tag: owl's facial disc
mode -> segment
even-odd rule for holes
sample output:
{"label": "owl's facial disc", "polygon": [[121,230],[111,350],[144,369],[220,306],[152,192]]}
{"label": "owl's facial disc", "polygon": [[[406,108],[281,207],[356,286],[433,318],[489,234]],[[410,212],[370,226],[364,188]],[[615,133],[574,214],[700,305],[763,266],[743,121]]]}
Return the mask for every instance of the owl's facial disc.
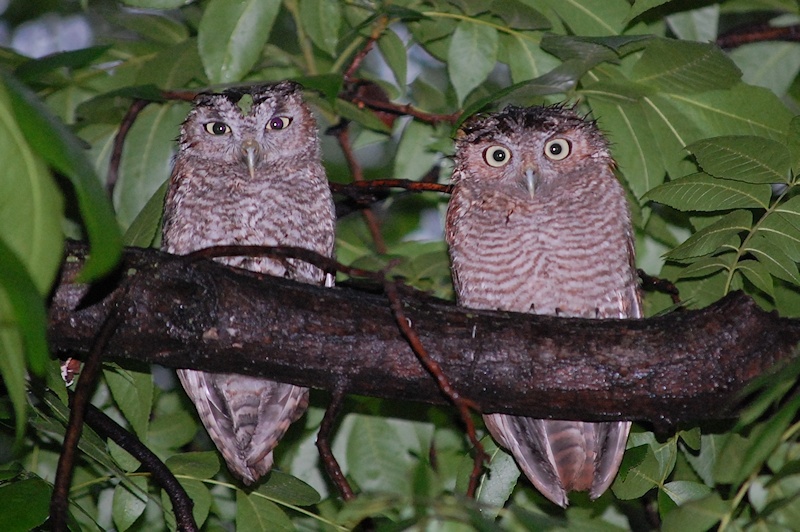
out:
{"label": "owl's facial disc", "polygon": [[255,179],[255,171],[260,155],[260,146],[258,142],[253,139],[246,139],[242,144],[242,154],[247,165],[250,176],[251,179]]}

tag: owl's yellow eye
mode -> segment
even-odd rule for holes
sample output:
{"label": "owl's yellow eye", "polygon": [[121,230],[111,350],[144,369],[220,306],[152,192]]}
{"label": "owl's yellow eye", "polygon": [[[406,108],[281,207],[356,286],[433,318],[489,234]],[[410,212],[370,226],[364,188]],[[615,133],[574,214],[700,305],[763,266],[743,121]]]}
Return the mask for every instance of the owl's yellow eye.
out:
{"label": "owl's yellow eye", "polygon": [[270,119],[266,127],[269,130],[281,130],[287,128],[292,123],[292,118],[287,116],[277,116]]}
{"label": "owl's yellow eye", "polygon": [[496,168],[501,167],[508,163],[511,158],[511,153],[506,147],[495,145],[497,146],[491,146],[484,151],[483,158],[488,165]]}
{"label": "owl's yellow eye", "polygon": [[229,126],[223,122],[212,122],[204,124],[205,131],[213,135],[217,136],[224,135],[230,132],[231,130]]}
{"label": "owl's yellow eye", "polygon": [[550,159],[556,161],[562,160],[569,156],[571,152],[571,144],[568,140],[561,138],[557,138],[547,142],[545,146],[545,155]]}

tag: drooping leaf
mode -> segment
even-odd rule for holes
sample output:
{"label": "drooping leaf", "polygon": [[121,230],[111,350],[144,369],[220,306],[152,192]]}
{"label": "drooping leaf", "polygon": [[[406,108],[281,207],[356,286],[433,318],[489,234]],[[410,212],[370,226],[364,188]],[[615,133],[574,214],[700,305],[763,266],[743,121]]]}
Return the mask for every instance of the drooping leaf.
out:
{"label": "drooping leaf", "polygon": [[286,504],[300,506],[309,506],[318,503],[321,498],[318,492],[308,484],[293,476],[277,470],[272,470],[266,483],[259,486],[256,492],[266,496],[273,500]]}
{"label": "drooping leaf", "polygon": [[696,158],[703,171],[716,177],[739,180],[751,183],[780,183],[789,181],[790,159],[789,152],[783,144],[771,139],[755,136],[722,136],[695,142],[686,147]]}
{"label": "drooping leaf", "polygon": [[766,184],[753,184],[730,180],[716,178],[704,173],[697,173],[664,184],[652,190],[645,195],[645,199],[665,204],[680,210],[714,211],[743,208],[767,208],[772,189]]}
{"label": "drooping leaf", "polygon": [[721,498],[719,494],[713,493],[699,500],[693,500],[673,510],[666,515],[662,523],[662,529],[666,532],[683,532],[687,530],[706,530],[713,527],[728,511],[728,503]]}
{"label": "drooping leaf", "polygon": [[723,244],[728,242],[730,237],[744,231],[749,231],[752,225],[752,214],[745,210],[738,210],[730,213],[714,223],[698,231],[680,245],[667,253],[666,257],[676,260],[687,259],[706,255],[715,251]]}
{"label": "drooping leaf", "polygon": [[612,485],[612,489],[615,495],[622,500],[626,500],[638,498],[659,485],[659,463],[650,445],[640,445],[626,450],[617,478]]}
{"label": "drooping leaf", "polygon": [[0,515],[3,519],[3,530],[10,532],[26,532],[36,529],[45,522],[49,514],[49,504],[52,488],[48,483],[39,478],[30,478],[0,486]]}
{"label": "drooping leaf", "polygon": [[640,60],[633,68],[633,80],[669,93],[689,93],[728,88],[739,81],[741,73],[732,61],[715,45],[674,40],[652,40],[647,46]]}
{"label": "drooping leaf", "polygon": [[314,0],[301,0],[299,7],[301,21],[308,36],[316,46],[330,55],[335,56],[337,47],[342,16],[340,2],[330,2]]}
{"label": "drooping leaf", "polygon": [[[31,148],[49,164],[69,179],[77,197],[82,219],[87,231],[92,251],[81,273],[80,281],[89,281],[103,275],[116,265],[121,253],[121,236],[109,203],[91,164],[86,157],[81,142],[60,121],[53,116],[31,92],[7,74],[0,73],[7,88],[10,104],[17,122]],[[50,263],[55,256],[57,265],[61,250],[50,248]]]}
{"label": "drooping leaf", "polygon": [[546,0],[546,2],[570,28],[574,34],[598,36],[618,35],[624,27],[630,4],[624,0],[605,0],[601,2],[594,0]]}
{"label": "drooping leaf", "polygon": [[497,30],[489,26],[470,21],[462,21],[458,25],[451,39],[448,54],[448,74],[456,93],[459,104],[463,104],[467,96],[479,85],[485,80],[494,67],[497,60],[498,46],[498,39]]}
{"label": "drooping leaf", "polygon": [[396,81],[400,87],[405,87],[407,82],[407,50],[405,45],[398,35],[392,29],[387,29],[377,42],[378,47],[386,62],[392,71]]}
{"label": "drooping leaf", "polygon": [[198,30],[198,48],[207,76],[212,83],[229,83],[240,81],[254,66],[261,56],[280,8],[280,0],[212,0],[206,4]]}
{"label": "drooping leaf", "polygon": [[185,475],[197,479],[209,479],[216,475],[219,471],[221,466],[218,453],[214,451],[206,451],[202,452],[187,452],[173,455],[164,462],[174,475]]}
{"label": "drooping leaf", "polygon": [[[187,479],[178,479],[181,485],[192,502],[192,515],[198,527],[202,527],[208,516],[212,503],[212,496],[208,488],[203,482]],[[165,510],[165,519],[170,530],[176,530],[175,520],[172,514],[172,503],[166,492],[162,490],[161,495],[161,500]],[[237,491],[237,494],[242,492]]]}
{"label": "drooping leaf", "polygon": [[147,487],[147,479],[143,477],[134,477],[130,480],[140,489],[136,491],[132,491],[122,484],[117,485],[114,491],[112,506],[112,515],[114,523],[119,531],[123,532],[132,526],[137,519],[141,516],[145,509],[147,504],[147,497],[142,493],[146,493]]}
{"label": "drooping leaf", "polygon": [[128,370],[118,367],[104,371],[105,380],[118,407],[141,440],[146,437],[150,417],[154,390],[154,386],[151,374]]}
{"label": "drooping leaf", "polygon": [[295,527],[283,511],[274,503],[256,494],[247,495],[242,491],[237,491],[236,498],[237,509],[236,516],[236,529],[252,531],[294,531]]}

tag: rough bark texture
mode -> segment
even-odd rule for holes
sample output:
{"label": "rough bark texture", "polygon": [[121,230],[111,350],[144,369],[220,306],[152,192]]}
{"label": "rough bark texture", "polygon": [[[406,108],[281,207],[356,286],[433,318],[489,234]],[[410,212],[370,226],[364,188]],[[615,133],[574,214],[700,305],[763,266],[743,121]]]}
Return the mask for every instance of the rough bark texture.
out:
{"label": "rough bark texture", "polygon": [[[469,310],[416,293],[403,294],[404,309],[428,351],[462,395],[473,400],[483,411],[583,420],[634,419],[661,423],[735,416],[744,388],[756,378],[793,360],[800,337],[800,322],[762,311],[750,298],[738,292],[703,310],[679,312],[643,320],[587,320]],[[131,359],[173,367],[258,375],[328,391],[343,386],[351,393],[387,398],[443,404],[444,400],[431,376],[422,368],[399,331],[385,296],[344,288],[327,289],[239,271],[209,261],[191,262],[152,250],[127,249],[119,278],[91,289],[71,282],[84,262],[86,247],[70,242],[60,281],[51,300],[49,334],[52,348],[61,355],[80,356],[85,353],[108,311],[108,295],[127,276],[132,284],[120,327],[110,339],[105,357],[119,361]]]}

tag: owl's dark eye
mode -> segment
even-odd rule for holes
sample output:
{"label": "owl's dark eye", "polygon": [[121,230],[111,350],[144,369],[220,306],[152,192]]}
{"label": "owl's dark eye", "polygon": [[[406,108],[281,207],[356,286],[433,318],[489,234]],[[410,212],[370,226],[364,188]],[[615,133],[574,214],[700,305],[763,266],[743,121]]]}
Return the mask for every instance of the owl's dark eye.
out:
{"label": "owl's dark eye", "polygon": [[213,135],[218,136],[223,135],[230,132],[231,130],[229,126],[223,122],[212,122],[204,124],[205,131]]}
{"label": "owl's dark eye", "polygon": [[545,155],[552,160],[559,161],[564,159],[571,154],[571,143],[567,140],[562,138],[559,138],[548,141],[545,145]]}
{"label": "owl's dark eye", "polygon": [[277,116],[270,119],[267,125],[267,129],[272,130],[281,130],[286,128],[290,125],[292,121],[292,117],[282,116]]}
{"label": "owl's dark eye", "polygon": [[483,156],[485,161],[489,166],[496,167],[502,167],[510,161],[511,157],[511,152],[506,148],[502,146],[491,146],[485,150]]}

